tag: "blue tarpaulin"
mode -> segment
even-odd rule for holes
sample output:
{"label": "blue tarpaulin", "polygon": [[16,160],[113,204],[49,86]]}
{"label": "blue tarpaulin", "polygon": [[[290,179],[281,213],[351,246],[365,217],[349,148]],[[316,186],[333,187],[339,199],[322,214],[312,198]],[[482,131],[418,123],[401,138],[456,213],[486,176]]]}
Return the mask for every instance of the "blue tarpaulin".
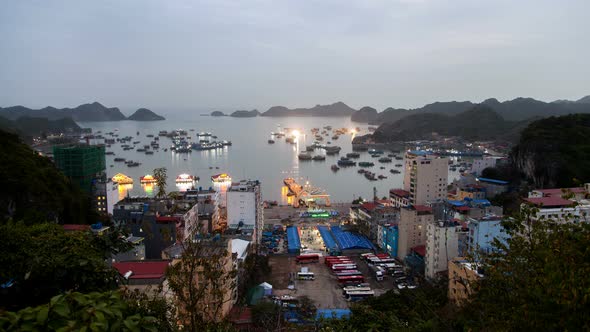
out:
{"label": "blue tarpaulin", "polygon": [[300,253],[299,252],[301,245],[297,227],[291,226],[287,228],[288,252],[294,254]]}
{"label": "blue tarpaulin", "polygon": [[327,226],[318,226],[318,229],[326,247],[330,250],[338,250],[338,246],[334,238],[330,232]]}
{"label": "blue tarpaulin", "polygon": [[464,206],[466,205],[464,201],[452,200],[447,200],[448,203],[454,206]]}
{"label": "blue tarpaulin", "polygon": [[316,320],[323,319],[347,319],[351,316],[351,311],[348,309],[318,309],[316,313]]}
{"label": "blue tarpaulin", "polygon": [[339,245],[342,250],[351,249],[376,249],[373,245],[366,237],[346,231],[341,230],[340,226],[332,226],[331,231]]}

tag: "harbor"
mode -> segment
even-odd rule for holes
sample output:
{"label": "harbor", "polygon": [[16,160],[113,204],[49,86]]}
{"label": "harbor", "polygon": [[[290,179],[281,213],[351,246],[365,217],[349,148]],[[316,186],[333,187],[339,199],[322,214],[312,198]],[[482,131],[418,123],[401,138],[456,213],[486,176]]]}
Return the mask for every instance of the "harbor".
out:
{"label": "harbor", "polygon": [[[226,173],[237,179],[249,177],[261,180],[264,200],[275,201],[280,205],[288,205],[290,199],[283,192],[285,178],[295,178],[301,185],[307,181],[329,193],[331,204],[349,202],[358,197],[372,198],[374,186],[379,197],[386,196],[390,188],[401,186],[404,169],[395,165],[403,163],[399,153],[382,149],[383,153],[380,157],[373,157],[376,151],[353,151],[352,140],[359,135],[368,134],[368,126],[351,122],[348,118],[300,118],[278,119],[261,117],[249,119],[198,117],[176,119],[172,117],[164,122],[153,123],[117,122],[91,122],[79,124],[92,129],[93,142],[103,142],[106,146],[107,177],[111,178],[120,173],[132,178],[135,182],[114,187],[110,186],[109,202],[116,201],[126,196],[154,196],[154,184],[141,184],[138,178],[152,173],[155,168],[164,167],[168,170],[167,191],[184,190],[192,186],[206,188],[218,186],[210,178],[215,175]],[[375,174],[375,182],[356,172],[360,162],[371,162],[376,165],[368,168]],[[176,178],[183,173],[200,178],[197,183],[181,186],[177,185]],[[221,146],[211,149],[193,149],[192,142],[202,144],[209,141],[221,142]],[[358,165],[351,167],[338,165],[343,156]],[[349,128],[347,133],[339,134],[337,140],[332,140],[333,130]],[[313,128],[318,128],[319,137],[325,137],[321,144],[317,144]],[[462,167],[458,167],[448,175],[450,180],[457,177]],[[310,153],[312,160],[299,160],[300,153]],[[379,158],[392,158],[392,162],[378,162]],[[137,148],[154,153],[137,152]],[[272,138],[275,144],[267,143]],[[223,145],[223,140],[232,143]]]}

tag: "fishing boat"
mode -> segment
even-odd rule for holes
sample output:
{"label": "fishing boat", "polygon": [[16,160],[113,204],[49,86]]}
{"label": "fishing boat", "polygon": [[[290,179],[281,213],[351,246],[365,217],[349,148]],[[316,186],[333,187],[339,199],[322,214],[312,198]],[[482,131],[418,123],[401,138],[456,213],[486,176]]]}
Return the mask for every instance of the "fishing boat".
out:
{"label": "fishing boat", "polygon": [[360,162],[357,164],[361,167],[373,167],[374,165],[374,163],[372,162]]}
{"label": "fishing boat", "polygon": [[315,161],[323,161],[327,158],[323,155],[316,155],[311,158]]}
{"label": "fishing boat", "polygon": [[391,168],[390,173],[394,174],[398,174],[402,173],[398,170],[392,169]]}
{"label": "fishing boat", "polygon": [[347,152],[346,157],[351,158],[360,158],[360,154],[355,152],[350,152],[352,153],[348,153]]}
{"label": "fishing boat", "polygon": [[337,146],[326,146],[325,148],[326,154],[330,155],[332,154],[336,154],[340,152],[341,148]]}
{"label": "fishing boat", "polygon": [[114,158],[114,161],[117,162],[124,162],[127,160],[124,158],[116,157],[118,158]]}
{"label": "fishing boat", "polygon": [[386,157],[382,157],[378,159],[379,162],[384,163],[388,163],[392,162],[392,158]]}
{"label": "fishing boat", "polygon": [[298,159],[301,160],[312,160],[312,156],[308,153],[304,152],[298,154]]}
{"label": "fishing boat", "polygon": [[332,165],[331,168],[331,170],[335,172],[339,170],[341,168],[336,165]]}
{"label": "fishing boat", "polygon": [[356,162],[349,160],[338,160],[337,164],[339,165],[337,166],[345,166],[343,167],[352,166],[356,166]]}
{"label": "fishing boat", "polygon": [[272,139],[269,139],[268,142],[268,144],[273,144],[276,142]]}
{"label": "fishing boat", "polygon": [[143,184],[153,184],[157,182],[157,180],[152,176],[148,174],[149,175],[147,175],[140,177],[140,183]]}

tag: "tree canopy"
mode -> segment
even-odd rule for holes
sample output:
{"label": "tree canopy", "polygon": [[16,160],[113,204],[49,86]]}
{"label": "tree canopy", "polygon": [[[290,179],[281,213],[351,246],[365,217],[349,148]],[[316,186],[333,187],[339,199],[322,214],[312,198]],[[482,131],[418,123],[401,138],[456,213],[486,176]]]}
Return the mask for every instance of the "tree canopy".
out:
{"label": "tree canopy", "polygon": [[0,289],[0,307],[16,309],[32,305],[38,305],[46,302],[53,296],[68,291],[90,292],[111,290],[117,286],[115,270],[106,265],[106,260],[111,258],[113,253],[128,249],[129,244],[118,236],[117,232],[110,233],[103,236],[96,236],[89,232],[65,232],[61,226],[47,223],[28,226],[21,223],[11,222],[0,226],[0,262],[0,283],[13,284],[9,287]]}

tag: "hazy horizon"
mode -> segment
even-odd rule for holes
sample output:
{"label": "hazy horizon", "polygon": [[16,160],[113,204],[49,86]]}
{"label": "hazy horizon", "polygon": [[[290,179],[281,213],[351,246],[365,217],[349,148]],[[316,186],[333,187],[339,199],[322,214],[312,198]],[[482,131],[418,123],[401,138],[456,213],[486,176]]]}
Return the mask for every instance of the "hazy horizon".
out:
{"label": "hazy horizon", "polygon": [[5,3],[0,14],[0,35],[3,41],[0,66],[0,107],[21,105],[32,108],[51,106],[62,108],[97,101],[108,107],[119,107],[125,114],[142,106],[164,114],[195,110],[200,113],[216,110],[257,109],[262,112],[272,106],[305,107],[342,101],[355,109],[370,105],[380,111],[388,107],[417,108],[436,101],[465,101],[480,102],[490,97],[503,101],[525,96],[549,102],[558,99],[576,100],[590,93],[589,43],[584,43],[590,24],[586,17],[590,9],[590,1],[574,0],[560,2],[550,1],[395,0],[355,1],[259,1],[246,2],[225,0],[164,2],[156,1],[116,1],[86,2],[58,0],[54,1],[21,1]]}

